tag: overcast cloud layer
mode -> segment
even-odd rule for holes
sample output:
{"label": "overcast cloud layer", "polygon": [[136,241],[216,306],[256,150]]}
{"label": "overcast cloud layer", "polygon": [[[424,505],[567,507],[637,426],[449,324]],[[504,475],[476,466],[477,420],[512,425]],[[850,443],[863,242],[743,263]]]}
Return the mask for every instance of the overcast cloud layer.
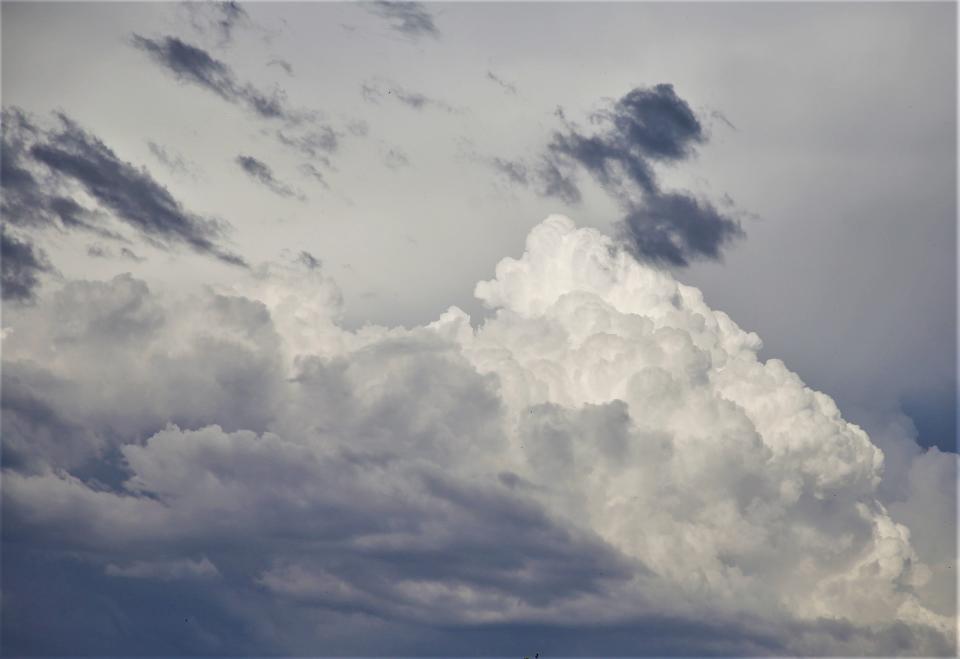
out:
{"label": "overcast cloud layer", "polygon": [[430,655],[547,656],[706,655],[955,656],[957,652],[956,115],[955,5],[425,4],[415,2],[247,4],[3,4],[2,237],[2,611],[3,652],[15,655]]}

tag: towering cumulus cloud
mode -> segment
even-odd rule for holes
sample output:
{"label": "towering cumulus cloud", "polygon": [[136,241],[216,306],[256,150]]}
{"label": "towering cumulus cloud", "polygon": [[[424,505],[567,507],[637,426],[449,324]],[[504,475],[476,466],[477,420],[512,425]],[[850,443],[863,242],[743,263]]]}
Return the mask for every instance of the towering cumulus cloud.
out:
{"label": "towering cumulus cloud", "polygon": [[[953,577],[948,563],[925,563],[908,531],[877,498],[884,456],[861,429],[844,421],[830,397],[807,388],[780,360],[759,360],[760,339],[704,303],[700,292],[645,264],[607,236],[553,215],[530,232],[523,257],[501,260],[493,279],[477,284],[476,294],[492,311],[477,330],[457,307],[425,327],[344,329],[339,325],[340,293],[313,260],[263,266],[236,289],[171,300],[127,276],[104,282],[75,282],[6,318],[3,377],[5,601],[17,602],[3,619],[10,651],[27,646],[53,652],[134,651],[149,638],[151,652],[210,653],[482,653],[685,654],[948,654],[956,651],[956,603],[929,597],[929,582]],[[45,624],[37,592],[52,592],[81,613]],[[927,455],[948,471],[956,456]]]}

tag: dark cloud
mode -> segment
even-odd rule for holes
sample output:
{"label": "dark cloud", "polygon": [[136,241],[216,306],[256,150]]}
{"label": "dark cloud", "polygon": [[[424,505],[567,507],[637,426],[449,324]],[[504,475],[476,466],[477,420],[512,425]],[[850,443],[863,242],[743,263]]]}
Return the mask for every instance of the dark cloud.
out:
{"label": "dark cloud", "polygon": [[383,85],[376,82],[366,82],[361,85],[361,94],[364,100],[371,103],[378,104],[386,98],[391,98],[415,110],[422,110],[431,107],[452,113],[460,112],[458,109],[441,100],[429,97],[421,93],[408,90],[396,84],[389,84]]}
{"label": "dark cloud", "polygon": [[639,258],[651,258],[676,266],[685,266],[692,257],[720,259],[722,248],[732,240],[743,235],[739,225],[708,202],[683,193],[658,192],[647,196],[643,202],[625,216],[620,228],[627,245]]}
{"label": "dark cloud", "polygon": [[235,161],[250,177],[258,181],[275,193],[284,197],[293,197],[302,198],[302,194],[296,191],[286,184],[276,179],[270,167],[265,163],[251,156],[245,155],[238,155]]}
{"label": "dark cloud", "polygon": [[[244,265],[244,261],[221,245],[228,227],[224,222],[198,216],[188,211],[144,169],[122,160],[105,144],[64,114],[58,114],[59,125],[49,130],[39,128],[19,109],[4,109],[3,136],[2,214],[4,223],[34,233],[50,228],[62,231],[81,230],[115,242],[129,243],[128,239],[107,225],[112,219],[135,231],[139,237],[162,249],[183,245],[231,264]],[[20,248],[16,253],[23,256],[27,274],[42,271],[30,265],[49,266],[36,247],[32,253]],[[91,208],[75,200],[78,187],[98,204]],[[26,274],[23,281],[32,281]]]}
{"label": "dark cloud", "polygon": [[439,39],[440,34],[429,11],[420,2],[377,0],[367,6],[370,10],[388,21],[392,29],[407,37],[415,40],[426,36]]}
{"label": "dark cloud", "polygon": [[26,239],[19,238],[0,225],[0,249],[2,277],[2,299],[23,302],[32,301],[39,286],[41,275],[52,271],[52,267],[44,252]]}
{"label": "dark cloud", "polygon": [[[590,134],[567,120],[561,109],[557,112],[565,127],[555,133],[528,180],[540,194],[559,198],[568,203],[578,203],[582,196],[575,178],[575,169],[582,168],[624,209],[625,214],[619,226],[621,237],[638,258],[684,267],[693,259],[720,259],[724,247],[744,234],[738,221],[709,202],[684,191],[666,191],[661,188],[654,170],[655,163],[676,163],[690,158],[706,138],[702,125],[688,104],[677,95],[672,85],[660,84],[650,88],[636,88],[591,117],[591,123],[600,128]],[[518,184],[526,183],[518,168],[524,164],[493,158],[492,166]]]}
{"label": "dark cloud", "polygon": [[29,155],[62,178],[78,184],[103,207],[151,241],[165,245],[180,243],[234,265],[245,265],[241,258],[225,250],[219,243],[226,227],[221,222],[196,216],[186,211],[167,189],[156,182],[147,172],[119,159],[114,152],[101,141],[85,131],[65,115],[60,115],[61,130],[49,132],[44,140],[33,143]]}
{"label": "dark cloud", "polygon": [[168,36],[158,39],[151,39],[134,33],[130,39],[135,47],[145,52],[158,64],[180,81],[196,85],[216,94],[225,100],[244,107],[262,118],[280,120],[297,123],[303,120],[303,115],[288,108],[283,92],[278,89],[270,93],[263,92],[249,83],[241,82],[227,64],[214,58],[204,50],[174,37]]}
{"label": "dark cloud", "polygon": [[494,82],[506,92],[512,95],[517,95],[517,89],[515,85],[504,80],[491,71],[487,71],[487,78]]}

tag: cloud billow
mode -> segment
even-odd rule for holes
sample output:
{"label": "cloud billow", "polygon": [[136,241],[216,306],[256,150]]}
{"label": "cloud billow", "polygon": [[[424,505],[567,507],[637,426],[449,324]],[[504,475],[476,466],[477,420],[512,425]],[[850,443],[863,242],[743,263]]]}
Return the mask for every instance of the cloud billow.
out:
{"label": "cloud billow", "polygon": [[[466,646],[493,655],[516,647],[559,654],[575,639],[584,654],[612,654],[639,647],[653,654],[948,654],[956,650],[955,613],[929,607],[924,584],[953,576],[947,559],[924,548],[943,544],[954,521],[941,493],[917,486],[930,472],[942,479],[956,466],[956,456],[926,453],[901,500],[917,495],[936,520],[911,533],[878,498],[884,456],[861,429],[843,419],[830,397],[810,389],[780,361],[758,359],[761,342],[665,271],[639,262],[618,242],[555,215],[533,229],[521,258],[505,258],[475,292],[492,313],[477,329],[457,307],[425,326],[344,328],[342,296],[316,259],[302,254],[254,269],[233,288],[167,297],[128,275],[101,282],[71,282],[9,315],[3,355],[4,527],[6,573],[16,575],[4,590],[27,607],[3,619],[5,633],[23,617],[46,621],[15,638],[10,648],[99,650],[191,653],[305,654],[318,647],[341,654],[460,653]],[[125,602],[118,624],[96,623],[101,635],[38,614],[48,602],[40,595],[55,585],[59,603],[81,609],[93,597]],[[172,635],[155,611],[192,606]],[[22,548],[55,547],[42,570]]]}

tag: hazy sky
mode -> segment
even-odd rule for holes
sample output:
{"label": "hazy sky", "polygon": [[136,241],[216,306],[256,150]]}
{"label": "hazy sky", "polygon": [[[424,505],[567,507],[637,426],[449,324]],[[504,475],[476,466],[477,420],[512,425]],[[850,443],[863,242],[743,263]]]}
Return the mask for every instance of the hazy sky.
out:
{"label": "hazy sky", "polygon": [[4,639],[15,654],[423,653],[776,654],[948,654],[956,650],[956,416],[957,16],[955,3],[229,3],[7,3],[2,4],[3,185]]}

